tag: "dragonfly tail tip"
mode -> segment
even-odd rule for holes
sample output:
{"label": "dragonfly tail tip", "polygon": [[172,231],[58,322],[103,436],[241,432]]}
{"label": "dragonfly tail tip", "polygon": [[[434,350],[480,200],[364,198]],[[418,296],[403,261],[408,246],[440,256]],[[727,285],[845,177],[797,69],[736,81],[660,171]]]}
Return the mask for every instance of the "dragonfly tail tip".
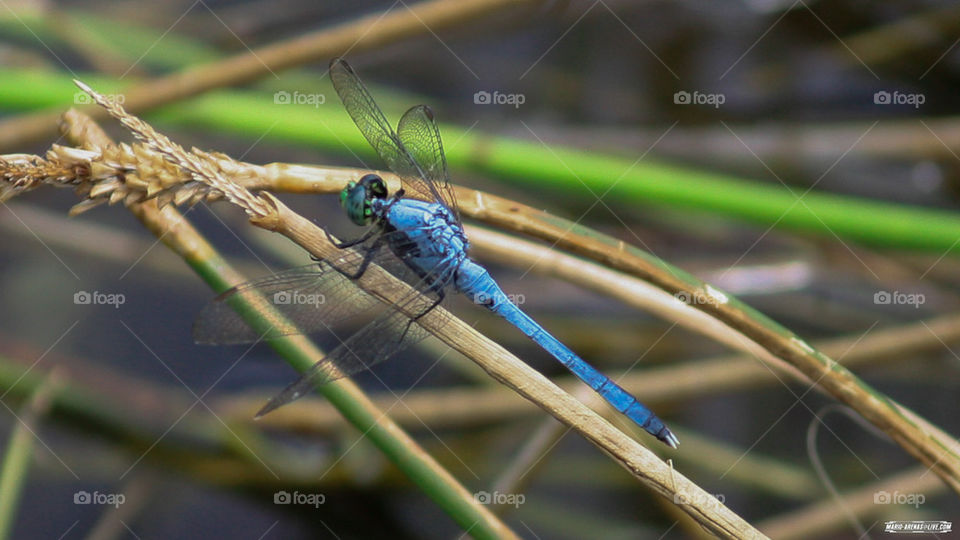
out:
{"label": "dragonfly tail tip", "polygon": [[668,429],[664,435],[663,433],[661,440],[669,446],[674,449],[678,449],[679,442],[678,438],[671,432]]}
{"label": "dragonfly tail tip", "polygon": [[254,416],[254,420],[258,420],[278,407],[272,400],[262,407]]}

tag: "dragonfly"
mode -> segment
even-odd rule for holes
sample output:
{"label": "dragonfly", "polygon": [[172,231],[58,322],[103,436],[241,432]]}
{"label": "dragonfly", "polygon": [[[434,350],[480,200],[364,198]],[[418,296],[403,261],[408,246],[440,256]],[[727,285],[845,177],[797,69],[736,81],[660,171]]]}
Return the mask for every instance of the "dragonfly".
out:
{"label": "dragonfly", "polygon": [[[195,342],[210,344],[237,344],[332,329],[349,321],[362,327],[345,339],[263,407],[257,418],[298,398],[316,386],[369,369],[428,335],[417,321],[440,305],[450,291],[458,292],[511,323],[606,400],[613,407],[662,442],[676,449],[679,440],[652,411],[612,380],[577,355],[518,307],[483,267],[468,256],[469,243],[462,225],[435,116],[427,105],[417,105],[404,112],[395,131],[351,66],[340,57],[330,62],[329,73],[338,96],[359,130],[392,172],[400,178],[402,187],[390,195],[385,181],[377,174],[366,174],[357,181],[350,181],[340,194],[340,203],[351,223],[368,229],[355,239],[341,242],[326,233],[339,250],[336,257],[317,259],[310,265],[285,271],[239,285],[217,297],[203,308],[193,325]],[[388,306],[354,283],[375,264],[411,286],[402,298]],[[233,307],[240,300],[277,310],[282,316],[263,332],[255,331]]]}

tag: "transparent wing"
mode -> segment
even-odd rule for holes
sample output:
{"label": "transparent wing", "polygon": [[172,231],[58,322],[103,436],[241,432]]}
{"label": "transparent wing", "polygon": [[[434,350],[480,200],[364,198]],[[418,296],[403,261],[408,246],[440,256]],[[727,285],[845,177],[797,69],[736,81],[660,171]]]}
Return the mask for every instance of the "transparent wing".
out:
{"label": "transparent wing", "polygon": [[[248,343],[289,335],[313,333],[356,320],[364,313],[383,303],[355,285],[348,277],[357,273],[371,247],[365,243],[362,247],[342,250],[336,257],[250,281],[237,286],[221,294],[203,308],[194,323],[193,336],[196,343],[221,345]],[[382,247],[371,258],[370,263],[382,267],[395,276],[412,285],[421,280],[393,255],[385,245],[389,235],[379,235]],[[278,312],[281,316],[272,321],[270,328],[252,328],[241,314],[247,305],[262,313]]]}
{"label": "transparent wing", "polygon": [[402,117],[398,125],[397,133],[400,140],[408,152],[414,159],[424,174],[425,179],[429,181],[439,193],[446,205],[454,212],[454,216],[459,220],[459,213],[450,179],[440,133],[432,110],[427,105],[417,105],[408,110]]}
{"label": "transparent wing", "polygon": [[[255,416],[260,417],[308,393],[314,386],[322,384],[366,370],[388,359],[401,350],[424,339],[429,333],[417,323],[414,318],[431,310],[438,304],[439,296],[427,287],[433,276],[426,276],[416,288],[395,304],[389,307],[378,317],[348,338],[315,364],[296,381],[270,400]],[[447,319],[442,319],[439,324],[444,324]],[[413,319],[406,312],[413,314]]]}
{"label": "transparent wing", "polygon": [[[203,308],[194,323],[193,336],[197,344],[230,344],[251,343],[261,340],[302,333],[306,334],[326,328],[334,322],[349,319],[376,305],[377,300],[365,293],[328,264],[322,262],[297,268],[248,282],[233,288],[220,295]],[[271,328],[253,329],[233,306],[243,312],[245,303],[251,305],[253,310],[265,313],[275,310],[283,316],[272,321]]]}
{"label": "transparent wing", "polygon": [[450,204],[429,179],[428,174],[417,162],[394,131],[366,88],[346,61],[337,57],[330,63],[330,74],[333,85],[345,108],[363,135],[391,170],[400,176],[407,192],[427,200]]}

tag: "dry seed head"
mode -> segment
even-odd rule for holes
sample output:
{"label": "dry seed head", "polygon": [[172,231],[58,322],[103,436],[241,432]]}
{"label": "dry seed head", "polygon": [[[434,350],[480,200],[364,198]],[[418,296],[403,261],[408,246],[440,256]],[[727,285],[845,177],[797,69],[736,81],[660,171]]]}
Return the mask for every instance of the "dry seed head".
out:
{"label": "dry seed head", "polygon": [[[0,156],[0,201],[45,184],[63,187],[74,187],[78,194],[87,198],[70,209],[70,215],[76,215],[104,203],[129,205],[156,197],[163,204],[172,201],[179,205],[219,199],[223,195],[217,190],[196,181],[187,173],[144,145],[121,144],[93,150],[86,150],[55,145],[43,157],[21,154]],[[210,166],[222,174],[226,169],[239,170],[252,166],[237,163],[220,153]]]}
{"label": "dry seed head", "polygon": [[[150,149],[188,173],[192,179],[222,193],[229,200],[244,209],[251,218],[265,218],[272,214],[272,206],[252,193],[242,186],[227,179],[215,165],[212,155],[194,148],[189,152],[139,118],[127,113],[121,105],[115,101],[108,100],[80,81],[74,80],[75,84],[89,95],[101,106],[117,119]],[[164,204],[174,199],[175,193],[171,191],[157,194],[158,204]]]}
{"label": "dry seed head", "polygon": [[75,159],[76,155],[68,156],[68,160],[51,159],[39,156],[23,154],[8,154],[0,157],[0,201],[5,201],[21,193],[33,189],[39,185],[47,183],[61,185],[68,185],[74,183],[85,174],[83,162]]}
{"label": "dry seed head", "polygon": [[144,144],[123,144],[83,149],[55,145],[43,156],[12,154],[0,156],[0,202],[41,185],[72,187],[85,199],[70,209],[70,215],[76,215],[103,203],[131,205],[155,197],[161,207],[171,202],[180,205],[220,199],[226,195],[232,202],[241,206],[252,216],[264,217],[271,212],[271,206],[248,191],[245,185],[256,186],[264,173],[262,167],[236,161],[223,153],[205,152],[195,148],[188,152],[138,118],[129,115],[122,109],[105,102],[102,97],[78,81],[79,86],[124,123]]}

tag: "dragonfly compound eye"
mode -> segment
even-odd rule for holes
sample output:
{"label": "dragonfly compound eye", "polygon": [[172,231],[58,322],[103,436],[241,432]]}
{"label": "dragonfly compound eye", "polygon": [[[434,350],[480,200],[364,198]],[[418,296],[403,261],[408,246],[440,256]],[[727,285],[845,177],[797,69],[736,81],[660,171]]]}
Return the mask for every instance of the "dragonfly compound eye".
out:
{"label": "dragonfly compound eye", "polygon": [[360,184],[366,188],[368,197],[371,198],[386,198],[388,194],[387,188],[385,183],[381,177],[375,174],[367,174],[360,180]]}
{"label": "dragonfly compound eye", "polygon": [[347,202],[350,196],[350,192],[354,190],[357,184],[355,181],[350,181],[339,194],[340,207],[346,208]]}
{"label": "dragonfly compound eye", "polygon": [[340,194],[341,205],[346,211],[348,216],[352,222],[358,225],[368,225],[372,219],[372,208],[369,190],[367,185],[362,181],[360,184],[351,181]]}

